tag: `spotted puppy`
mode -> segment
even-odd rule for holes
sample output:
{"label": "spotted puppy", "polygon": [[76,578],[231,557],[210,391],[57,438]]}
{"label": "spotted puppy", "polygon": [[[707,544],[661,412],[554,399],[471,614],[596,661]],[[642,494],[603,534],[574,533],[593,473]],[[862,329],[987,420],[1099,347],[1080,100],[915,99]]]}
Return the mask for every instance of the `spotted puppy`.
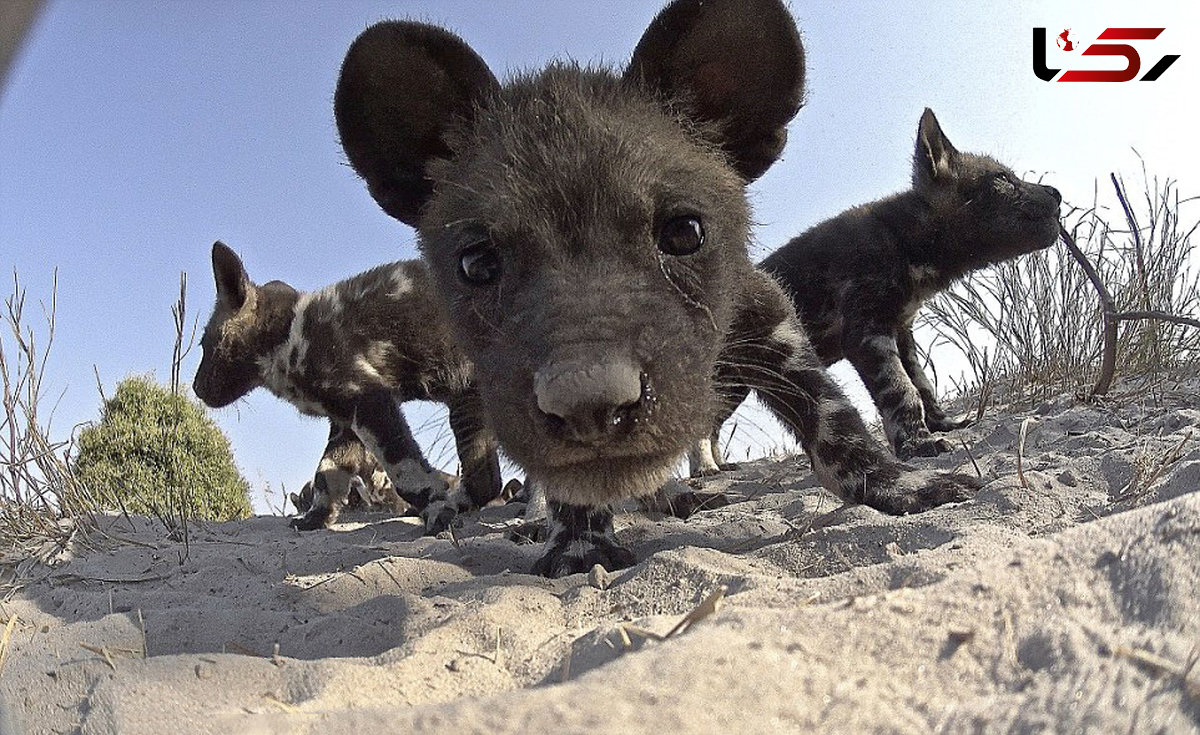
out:
{"label": "spotted puppy", "polygon": [[473,363],[487,416],[505,450],[548,496],[550,534],[535,571],[557,577],[601,565],[611,569],[633,564],[633,554],[616,541],[610,504],[621,498],[652,493],[668,478],[679,458],[710,429],[718,411],[713,369],[719,363],[756,390],[803,444],[825,486],[843,498],[894,513],[914,512],[969,497],[974,479],[918,470],[900,463],[868,434],[857,412],[828,377],[779,285],[752,266],[747,254],[751,220],[745,187],[777,160],[803,93],[803,53],[795,23],[780,0],[675,0],[652,21],[623,73],[565,62],[500,83],[467,43],[441,28],[414,22],[383,22],[369,28],[353,43],[344,62],[335,96],[337,124],[348,158],[384,211],[417,228],[419,247],[448,309],[460,345]]}
{"label": "spotted puppy", "polygon": [[[211,252],[217,293],[216,306],[202,338],[203,357],[193,384],[196,395],[210,407],[223,407],[261,386],[294,405],[301,413],[330,419],[330,436],[316,476],[311,507],[291,524],[306,531],[333,523],[351,485],[345,461],[361,442],[382,466],[399,496],[421,513],[427,534],[444,530],[458,512],[483,505],[500,494],[500,476],[496,440],[484,422],[469,363],[454,344],[440,307],[431,299],[432,286],[425,266],[418,261],[389,263],[312,293],[302,293],[279,280],[257,286],[250,280],[237,254],[218,241]],[[397,402],[426,399],[446,404],[462,470],[462,489],[453,493],[445,475],[429,465],[412,435]]]}
{"label": "spotted puppy", "polygon": [[[345,490],[332,491],[334,497],[346,495],[346,508],[380,509],[400,513],[408,509],[408,505],[399,497],[386,473],[371,453],[358,440],[336,446],[333,452],[323,456],[320,465],[325,470],[319,473],[326,483],[338,482],[347,485]],[[298,493],[290,493],[289,498],[298,512],[305,513],[311,508],[314,495],[314,480],[309,480]]]}
{"label": "spotted puppy", "polygon": [[[912,331],[914,317],[924,301],[972,271],[1051,246],[1058,238],[1060,194],[1055,188],[1021,180],[1012,170],[989,156],[959,152],[944,134],[933,112],[926,108],[918,126],[912,189],[847,211],[808,230],[769,256],[760,265],[786,288],[822,362],[828,365],[847,357],[862,378],[882,416],[885,431],[899,457],[931,456],[950,450],[949,443],[930,434],[964,427],[969,421],[950,419],[936,401],[936,394],[919,361]],[[724,418],[745,396],[745,390],[733,385]],[[712,470],[710,461],[692,469]]]}

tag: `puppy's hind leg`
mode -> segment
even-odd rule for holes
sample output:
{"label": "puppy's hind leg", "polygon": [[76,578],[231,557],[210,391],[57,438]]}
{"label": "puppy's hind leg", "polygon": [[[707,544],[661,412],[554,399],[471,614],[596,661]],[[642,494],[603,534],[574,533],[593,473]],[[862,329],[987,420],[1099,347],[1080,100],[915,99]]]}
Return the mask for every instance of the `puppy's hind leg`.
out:
{"label": "puppy's hind leg", "polygon": [[[419,511],[426,509],[434,498],[448,498],[449,485],[440,472],[431,467],[420,450],[393,396],[385,390],[361,394],[353,398],[344,409],[350,417],[350,426],[363,444],[375,457],[387,474],[400,497]],[[436,533],[426,524],[425,533]]]}
{"label": "puppy's hind leg", "polygon": [[299,530],[312,530],[328,526],[335,522],[349,494],[351,476],[339,463],[337,458],[344,455],[350,446],[357,443],[358,439],[350,428],[341,422],[331,420],[329,438],[313,480],[304,487],[310,491],[306,498],[304,490],[293,502],[299,510],[301,504],[306,504],[304,512],[290,521],[290,525]]}

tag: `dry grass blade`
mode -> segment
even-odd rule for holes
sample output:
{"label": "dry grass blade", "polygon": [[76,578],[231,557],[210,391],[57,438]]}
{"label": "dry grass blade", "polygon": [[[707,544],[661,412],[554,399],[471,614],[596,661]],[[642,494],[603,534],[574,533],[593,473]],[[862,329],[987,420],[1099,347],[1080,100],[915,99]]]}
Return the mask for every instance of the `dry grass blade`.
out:
{"label": "dry grass blade", "polygon": [[1166,658],[1145,650],[1124,646],[1117,646],[1113,651],[1114,656],[1132,661],[1156,675],[1168,675],[1177,678],[1185,694],[1193,700],[1200,700],[1200,681],[1195,681],[1191,675],[1196,665],[1197,655],[1195,651],[1186,665],[1182,665]]}
{"label": "dry grass blade", "polygon": [[1193,432],[1189,430],[1172,448],[1164,452],[1150,463],[1148,470],[1136,472],[1134,476],[1113,501],[1115,503],[1129,500],[1140,499],[1147,494],[1154,483],[1161,475],[1163,471],[1181,458],[1183,454],[1183,448],[1192,436]]}
{"label": "dry grass blade", "polygon": [[148,657],[148,642],[144,618],[141,608],[137,608],[137,612],[138,622],[141,635],[142,655],[143,658]]}
{"label": "dry grass blade", "polygon": [[71,468],[72,437],[66,440],[51,439],[53,411],[43,412],[47,400],[45,376],[56,330],[57,281],[55,276],[49,301],[41,303],[43,322],[36,329],[25,314],[26,292],[14,271],[11,294],[4,302],[3,322],[6,328],[0,336],[0,462],[0,542],[7,548],[24,550],[31,554],[44,547],[47,540],[63,549],[81,527],[94,528],[93,514],[97,507],[97,501],[76,478]]}
{"label": "dry grass blade", "polygon": [[134,657],[143,657],[141,651],[137,649],[121,647],[99,646],[95,646],[83,643],[79,643],[79,647],[101,657],[112,670],[116,670],[115,662],[112,655],[116,654]]}
{"label": "dry grass blade", "polygon": [[960,437],[959,441],[964,451],[970,460],[978,478],[983,478],[981,470],[970,448],[964,439]]}
{"label": "dry grass blade", "polygon": [[693,625],[714,614],[718,611],[729,588],[725,585],[720,585],[707,597],[672,628],[663,638],[668,639],[677,634],[685,631]]}
{"label": "dry grass blade", "polygon": [[7,659],[9,646],[13,632],[18,621],[18,616],[14,614],[10,616],[2,634],[0,634],[0,674],[3,673],[4,666]]}
{"label": "dry grass blade", "polygon": [[1024,473],[1024,453],[1028,427],[1036,420],[1031,417],[1023,420],[1020,427],[1019,432],[1017,459],[1017,475],[1020,483],[1024,488],[1028,489],[1029,485]]}

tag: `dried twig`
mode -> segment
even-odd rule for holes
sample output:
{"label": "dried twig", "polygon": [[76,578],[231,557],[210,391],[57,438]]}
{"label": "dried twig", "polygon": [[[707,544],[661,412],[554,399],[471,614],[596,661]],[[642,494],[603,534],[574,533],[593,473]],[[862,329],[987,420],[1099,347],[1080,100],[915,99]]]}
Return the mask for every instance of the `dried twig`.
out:
{"label": "dried twig", "polygon": [[7,659],[9,645],[13,632],[18,621],[18,616],[13,613],[9,618],[2,635],[0,635],[0,673],[3,672],[4,665]]}
{"label": "dried twig", "polygon": [[1069,251],[1078,263],[1095,289],[1101,301],[1103,318],[1103,342],[1101,364],[1096,382],[1089,396],[1094,397],[1106,394],[1110,388],[1115,370],[1117,350],[1117,321],[1115,317],[1116,309],[1113,298],[1094,267],[1076,244],[1074,238],[1064,227],[1060,232],[1060,236]]}
{"label": "dried twig", "polygon": [[1024,473],[1023,468],[1024,452],[1027,432],[1029,425],[1036,420],[1030,417],[1023,420],[1019,430],[1019,436],[1017,456],[1017,476],[1022,487],[1028,489],[1029,485]]}
{"label": "dried twig", "polygon": [[1176,315],[1160,311],[1125,311],[1113,315],[1118,321],[1133,320],[1156,320],[1200,328],[1200,320]]}

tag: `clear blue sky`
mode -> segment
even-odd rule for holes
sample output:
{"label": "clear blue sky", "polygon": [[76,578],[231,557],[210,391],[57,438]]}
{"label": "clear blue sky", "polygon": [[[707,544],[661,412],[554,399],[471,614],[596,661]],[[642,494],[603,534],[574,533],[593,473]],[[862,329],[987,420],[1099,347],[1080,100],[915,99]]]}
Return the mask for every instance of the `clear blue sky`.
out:
{"label": "clear blue sky", "polygon": [[[281,278],[302,289],[318,287],[384,261],[415,257],[412,231],[381,213],[343,160],[330,109],[338,66],[349,43],[367,24],[387,17],[412,17],[446,24],[467,39],[498,73],[536,66],[557,55],[622,64],[661,3],[657,0],[623,0],[619,3],[435,0],[286,2],[49,0],[0,92],[0,268],[18,270],[33,299],[48,297],[52,271],[59,269],[59,330],[47,380],[49,393],[64,392],[55,420],[60,435],[99,412],[92,365],[108,388],[127,374],[151,372],[166,380],[173,334],[170,312],[180,270],[189,274],[189,308],[204,321],[212,305],[209,247],[219,237],[239,251],[256,281]],[[759,226],[753,253],[758,257],[822,218],[906,186],[917,118],[927,104],[937,112],[947,134],[961,149],[991,152],[1020,171],[1043,173],[1073,201],[1090,201],[1092,181],[1112,170],[1135,171],[1135,147],[1153,172],[1181,180],[1183,193],[1200,193],[1200,148],[1195,135],[1200,84],[1200,2],[929,2],[922,0],[831,2],[812,0],[792,5],[804,35],[809,61],[809,102],[793,125],[785,159],[751,188]],[[1045,84],[1030,72],[1032,26],[1073,29],[1073,37],[1092,40],[1105,26],[1167,26],[1162,37],[1144,47],[1143,70],[1164,52],[1184,55],[1157,83]],[[216,413],[251,484],[296,489],[314,469],[326,428],[259,390],[246,403]],[[1084,66],[1085,60],[1050,49],[1050,64]],[[184,366],[189,381],[200,356],[198,347]],[[428,410],[409,411],[413,425],[425,423]]]}

